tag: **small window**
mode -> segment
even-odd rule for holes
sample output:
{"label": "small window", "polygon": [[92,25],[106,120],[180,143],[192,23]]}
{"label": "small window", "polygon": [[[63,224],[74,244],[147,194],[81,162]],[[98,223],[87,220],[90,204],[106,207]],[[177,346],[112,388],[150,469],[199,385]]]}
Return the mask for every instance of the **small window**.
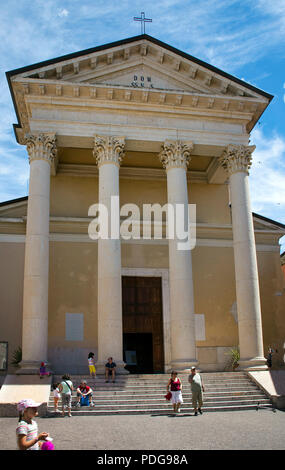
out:
{"label": "small window", "polygon": [[4,371],[7,370],[8,366],[8,342],[0,342],[0,371]]}

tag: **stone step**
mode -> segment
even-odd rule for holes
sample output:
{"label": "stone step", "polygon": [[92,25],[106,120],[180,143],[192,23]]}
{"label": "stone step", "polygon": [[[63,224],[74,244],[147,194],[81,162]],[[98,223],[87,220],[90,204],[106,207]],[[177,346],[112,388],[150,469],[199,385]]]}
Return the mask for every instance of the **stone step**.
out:
{"label": "stone step", "polygon": [[[165,382],[167,383],[170,377],[169,375],[155,376],[157,375],[147,377],[141,376],[136,377],[132,375],[128,376],[116,375],[116,383],[124,384],[125,383],[158,383]],[[202,374],[203,379],[204,383],[220,381],[222,382],[235,381],[243,379],[248,382],[249,378],[244,374],[239,374],[234,373],[234,374],[227,376],[219,376],[217,375],[209,376],[206,374]],[[71,379],[73,383],[80,383],[83,378],[85,380],[89,383],[105,383],[105,378],[101,376],[97,376],[95,379],[87,376],[81,375],[83,376],[72,376]],[[183,384],[184,383],[188,383],[188,375],[186,376],[179,376]],[[59,376],[53,376],[53,382],[59,382],[63,379]]]}
{"label": "stone step", "polygon": [[[167,387],[163,386],[159,388],[152,388],[154,387],[148,388],[144,387],[128,388],[115,387],[111,389],[102,388],[104,389],[99,388],[91,387],[93,392],[98,395],[111,394],[134,394],[138,393],[143,394],[150,394],[155,393],[166,394],[166,388]],[[243,392],[241,391],[247,392],[259,390],[260,389],[256,386],[238,385],[226,387],[218,386],[220,387],[209,387],[205,385],[205,393],[213,393],[218,392],[216,393],[225,392]],[[183,387],[182,393],[187,393],[191,392],[190,387]],[[72,393],[76,394],[76,387]]]}
{"label": "stone step", "polygon": [[[166,385],[169,379],[169,374],[154,374],[156,375],[117,376],[115,383],[105,383],[105,376],[100,376],[95,379],[86,378],[88,384],[93,390],[93,399],[96,407],[72,407],[72,414],[76,415],[117,414],[164,413],[168,414],[172,412],[172,404],[164,399],[166,392]],[[208,411],[247,409],[255,409],[259,406],[273,408],[268,397],[249,379],[245,373],[227,372],[223,373],[206,373],[202,375],[206,390],[203,396],[203,410]],[[184,404],[182,406],[183,412],[193,412],[191,401],[192,394],[188,380],[188,375],[185,374],[182,379]],[[72,379],[75,389],[72,395],[73,404],[77,401],[76,390],[83,377],[73,375]],[[48,413],[54,412],[52,393],[48,405]],[[61,400],[59,400],[59,410],[61,407]],[[57,377],[59,382],[61,377]]]}
{"label": "stone step", "polygon": [[[139,383],[139,382],[131,384],[127,383],[121,384],[116,382],[116,383],[103,384],[87,382],[87,385],[94,389],[102,390],[125,389],[136,389],[140,388],[151,389],[159,389],[166,388],[168,382],[162,383]],[[234,382],[228,382],[224,384],[220,382],[210,383],[204,382],[204,386],[208,388],[214,388],[218,386],[221,387],[231,387],[238,386],[251,387],[256,385],[246,381]],[[191,384],[182,382],[183,388],[189,388]],[[74,390],[79,387],[80,383],[73,383]]]}
{"label": "stone step", "polygon": [[[80,384],[81,380],[86,380],[87,384],[110,386],[114,383],[122,386],[126,385],[143,384],[167,384],[169,380],[169,377],[165,377],[160,379],[145,379],[141,378],[133,379],[128,379],[116,378],[114,382],[110,381],[106,382],[105,380],[97,379],[90,379],[82,377],[81,379],[77,379],[71,378],[73,384]],[[253,383],[249,378],[245,376],[239,377],[230,377],[226,379],[216,378],[207,379],[203,375],[203,382],[211,384],[220,383],[224,384],[231,383],[241,383],[239,382],[248,383]],[[189,384],[188,379],[181,379],[182,384]],[[55,380],[53,377],[53,382],[61,382],[61,380]]]}
{"label": "stone step", "polygon": [[[140,407],[144,408],[155,407],[162,407],[169,406],[169,403],[164,399],[158,399],[156,400],[150,399],[146,402],[142,400],[105,401],[98,401],[94,400],[95,405],[96,409],[109,408],[128,407]],[[233,405],[238,402],[239,404],[246,403],[257,403],[264,404],[271,403],[269,399],[265,398],[261,395],[248,398],[234,397],[224,397],[219,399],[215,398],[208,399],[208,398],[203,399],[204,406],[210,404],[218,406],[222,403],[230,403]],[[185,399],[183,396],[184,405],[191,405],[191,399]],[[53,403],[49,401],[49,408],[53,408]],[[61,407],[61,403],[59,403],[59,408]]]}
{"label": "stone step", "polygon": [[[207,387],[204,393],[208,394],[221,393],[228,393],[226,394],[233,393],[256,393],[256,391],[261,390],[257,387],[240,387],[218,388],[211,388]],[[145,396],[145,388],[140,388],[136,390],[131,389],[125,390],[117,389],[119,390],[103,390],[93,389],[93,393],[97,396],[104,396],[123,395],[121,396],[139,394]],[[153,389],[148,391],[148,395],[152,395],[165,394],[166,392],[166,388],[159,389]],[[183,394],[191,394],[191,390],[189,386],[188,388],[183,388]],[[76,394],[76,390],[72,393]]]}
{"label": "stone step", "polygon": [[[202,376],[215,377],[220,376],[224,377],[235,376],[247,376],[246,372],[240,371],[231,371],[209,372],[200,370],[199,372],[204,375]],[[170,373],[151,373],[149,374],[117,374],[117,377],[130,378],[151,378],[158,377],[156,378],[170,377]],[[72,374],[71,378],[77,378],[81,379],[83,374]],[[179,373],[179,377],[188,377],[189,373]],[[97,374],[95,379],[98,378],[103,378],[106,376],[103,374]],[[62,375],[57,374],[53,374],[54,377],[62,379]],[[88,370],[86,368],[86,377],[94,378],[89,376]]]}
{"label": "stone step", "polygon": [[[164,410],[162,409],[152,409],[154,408],[143,409],[139,408],[135,409],[129,408],[125,410],[116,410],[110,409],[96,410],[96,408],[90,408],[83,407],[79,409],[72,409],[72,416],[85,416],[108,415],[124,415],[147,414],[168,415],[172,415],[174,414],[170,405],[169,408]],[[233,411],[254,410],[258,409],[258,405],[256,404],[243,404],[231,405],[209,406],[203,406],[203,412]],[[193,414],[193,408],[184,406],[181,409],[181,414]],[[266,408],[271,409],[273,405],[269,404],[261,404],[262,408]],[[48,410],[48,414],[54,415],[55,413],[52,411]]]}
{"label": "stone step", "polygon": [[[147,397],[147,399],[137,399],[136,397],[132,399],[124,399],[116,400],[112,399],[98,400],[96,402],[96,396],[92,399],[96,406],[116,406],[133,404],[135,403],[144,405],[149,406],[150,402],[151,403],[162,405],[167,405],[171,402],[166,401],[164,397],[155,398]],[[218,404],[218,403],[227,401],[228,402],[233,402],[240,401],[238,402],[247,401],[255,402],[255,403],[263,401],[270,402],[270,399],[261,393],[256,395],[247,395],[235,397],[236,396],[216,397],[211,397],[203,396],[203,402],[206,403],[214,402]],[[191,403],[191,396],[187,397],[183,396],[184,403]],[[53,399],[49,399],[49,406],[53,406]],[[74,396],[72,401],[73,405],[77,400]],[[61,404],[61,400],[59,400],[59,405]]]}
{"label": "stone step", "polygon": [[[97,401],[116,400],[131,400],[135,398],[137,399],[146,400],[146,396],[145,393],[134,393],[130,394],[126,392],[119,393],[115,392],[112,394],[99,394],[95,392],[93,395],[93,399]],[[254,396],[264,396],[263,392],[256,390],[249,391],[243,390],[244,391],[233,392],[235,391],[223,392],[211,392],[213,393],[206,392],[202,393],[204,398],[216,398],[231,397]],[[156,393],[148,394],[147,399],[162,399],[166,393],[166,390],[162,393]],[[187,397],[191,398],[192,396],[191,392],[183,392],[183,397]],[[75,393],[72,394],[73,399],[77,398]],[[50,395],[50,401],[53,401],[53,397]]]}

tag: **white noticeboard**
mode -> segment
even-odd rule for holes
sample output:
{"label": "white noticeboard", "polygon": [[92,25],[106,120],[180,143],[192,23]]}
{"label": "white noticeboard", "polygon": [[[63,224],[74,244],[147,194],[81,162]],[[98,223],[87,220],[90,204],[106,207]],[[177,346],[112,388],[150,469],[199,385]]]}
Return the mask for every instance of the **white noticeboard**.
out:
{"label": "white noticeboard", "polygon": [[84,314],[82,313],[66,313],[65,320],[65,340],[68,341],[83,341],[84,339]]}
{"label": "white noticeboard", "polygon": [[206,340],[205,329],[205,315],[203,314],[196,314],[194,315],[195,319],[195,332],[196,340],[199,341],[204,341]]}

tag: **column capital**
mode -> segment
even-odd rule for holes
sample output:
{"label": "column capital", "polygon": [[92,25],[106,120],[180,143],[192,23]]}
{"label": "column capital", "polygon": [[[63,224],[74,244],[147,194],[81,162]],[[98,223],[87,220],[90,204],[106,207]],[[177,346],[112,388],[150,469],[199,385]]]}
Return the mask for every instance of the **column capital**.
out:
{"label": "column capital", "polygon": [[94,144],[93,155],[99,168],[102,164],[110,163],[115,164],[119,166],[124,156],[125,138],[123,137],[107,136],[103,136],[95,135],[94,140]]}
{"label": "column capital", "polygon": [[46,133],[39,134],[26,134],[25,139],[25,143],[29,157],[29,161],[30,163],[35,160],[43,160],[47,161],[51,165],[55,162],[57,155],[56,138],[56,134]]}
{"label": "column capital", "polygon": [[161,151],[159,155],[160,160],[162,163],[164,168],[167,170],[171,168],[184,168],[186,171],[191,159],[190,155],[192,150],[194,146],[192,142],[188,141],[174,140],[166,140],[163,145]]}
{"label": "column capital", "polygon": [[231,144],[227,146],[219,160],[222,167],[228,172],[229,176],[237,172],[242,172],[249,173],[249,169],[251,165],[252,159],[252,154],[255,149],[255,145],[248,146],[244,145]]}

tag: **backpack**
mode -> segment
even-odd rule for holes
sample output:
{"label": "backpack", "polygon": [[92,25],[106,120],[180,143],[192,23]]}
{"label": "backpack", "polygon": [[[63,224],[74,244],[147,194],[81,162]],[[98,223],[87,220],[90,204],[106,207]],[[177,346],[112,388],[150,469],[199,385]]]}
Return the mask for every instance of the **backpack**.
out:
{"label": "backpack", "polygon": [[80,405],[83,406],[90,406],[89,401],[89,397],[88,395],[86,396],[82,396],[80,400]]}

